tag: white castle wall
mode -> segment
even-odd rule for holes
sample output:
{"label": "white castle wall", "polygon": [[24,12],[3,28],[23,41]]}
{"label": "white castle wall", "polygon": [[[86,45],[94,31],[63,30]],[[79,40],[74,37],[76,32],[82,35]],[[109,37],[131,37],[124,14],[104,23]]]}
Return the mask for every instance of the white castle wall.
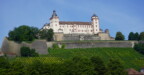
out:
{"label": "white castle wall", "polygon": [[55,11],[54,10],[51,19],[50,17],[50,21],[49,25],[46,25],[42,28],[44,29],[48,29],[52,28],[54,31],[54,33],[61,32],[63,32],[65,34],[98,34],[100,31],[99,20],[97,16],[95,15],[92,16],[91,19],[90,25],[86,25],[78,24],[74,23],[76,24],[60,24],[60,21],[58,16],[57,16]]}

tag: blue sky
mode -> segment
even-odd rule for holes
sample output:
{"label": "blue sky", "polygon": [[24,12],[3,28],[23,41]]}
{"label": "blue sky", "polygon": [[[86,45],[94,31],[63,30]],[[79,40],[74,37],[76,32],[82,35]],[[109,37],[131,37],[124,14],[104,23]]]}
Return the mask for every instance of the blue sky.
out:
{"label": "blue sky", "polygon": [[0,31],[0,46],[1,46],[3,38],[8,35],[8,33],[9,31],[14,29],[14,27],[17,27],[21,25],[25,25],[34,26],[40,28],[46,23],[48,23],[51,16],[53,10],[57,10],[56,11],[61,21],[90,21],[92,14],[94,13],[98,15],[100,20],[100,25],[101,29],[106,30],[104,29],[109,29],[112,36],[115,37],[115,35],[117,31],[120,31],[125,35],[126,39],[130,31],[131,32],[140,32],[144,31],[144,0],[0,0]]}

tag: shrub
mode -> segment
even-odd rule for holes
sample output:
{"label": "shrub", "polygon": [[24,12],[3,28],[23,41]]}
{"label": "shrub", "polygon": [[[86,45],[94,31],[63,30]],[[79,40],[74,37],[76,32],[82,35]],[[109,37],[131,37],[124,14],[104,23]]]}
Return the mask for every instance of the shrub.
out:
{"label": "shrub", "polygon": [[35,49],[31,49],[28,47],[21,47],[20,51],[21,55],[21,56],[26,57],[34,57],[39,56],[39,54],[35,52]]}
{"label": "shrub", "polygon": [[53,44],[53,49],[58,49],[59,48],[58,44]]}
{"label": "shrub", "polygon": [[139,52],[139,53],[144,54],[144,44],[142,43],[138,43],[140,44],[135,44],[134,49]]}
{"label": "shrub", "polygon": [[5,69],[9,68],[10,64],[6,58],[4,57],[0,57],[0,68],[5,68]]}
{"label": "shrub", "polygon": [[61,48],[64,49],[65,49],[65,44],[62,44]]}

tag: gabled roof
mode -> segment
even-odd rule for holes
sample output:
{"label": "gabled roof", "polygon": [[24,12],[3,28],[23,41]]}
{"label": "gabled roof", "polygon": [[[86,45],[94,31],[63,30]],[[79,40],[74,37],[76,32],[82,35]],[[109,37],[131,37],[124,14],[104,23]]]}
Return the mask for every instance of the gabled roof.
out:
{"label": "gabled roof", "polygon": [[78,25],[91,25],[91,22],[76,22],[64,21],[60,21],[59,24],[62,25],[66,25],[64,24],[71,25],[75,25],[73,24]]}

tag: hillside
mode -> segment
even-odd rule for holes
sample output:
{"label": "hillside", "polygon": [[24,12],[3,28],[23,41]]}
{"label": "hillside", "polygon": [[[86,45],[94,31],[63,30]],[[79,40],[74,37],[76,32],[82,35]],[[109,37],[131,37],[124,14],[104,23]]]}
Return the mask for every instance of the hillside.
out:
{"label": "hillside", "polygon": [[107,64],[107,61],[111,58],[119,59],[123,64],[125,67],[126,68],[134,68],[138,69],[144,66],[144,56],[138,53],[134,50],[131,48],[86,48],[84,49],[60,49],[52,50],[48,51],[51,53],[47,56],[52,57],[60,57],[66,59],[73,58],[71,57],[77,56],[84,57],[88,58],[93,56],[97,56],[101,57]]}
{"label": "hillside", "polygon": [[58,49],[52,50],[54,49],[49,50],[49,54],[47,55],[41,55],[41,57],[37,57],[21,58],[19,57],[14,60],[16,60],[25,62],[29,63],[33,60],[37,59],[45,62],[52,63],[60,63],[67,59],[69,59],[75,56],[81,56],[79,57],[89,58],[93,56],[98,56],[102,58],[105,62],[106,64],[108,60],[112,58],[117,59],[119,59],[123,65],[124,65],[127,70],[127,68],[131,68],[140,69],[142,67],[144,67],[144,56],[138,53],[134,50],[131,48],[86,48],[84,49]]}

